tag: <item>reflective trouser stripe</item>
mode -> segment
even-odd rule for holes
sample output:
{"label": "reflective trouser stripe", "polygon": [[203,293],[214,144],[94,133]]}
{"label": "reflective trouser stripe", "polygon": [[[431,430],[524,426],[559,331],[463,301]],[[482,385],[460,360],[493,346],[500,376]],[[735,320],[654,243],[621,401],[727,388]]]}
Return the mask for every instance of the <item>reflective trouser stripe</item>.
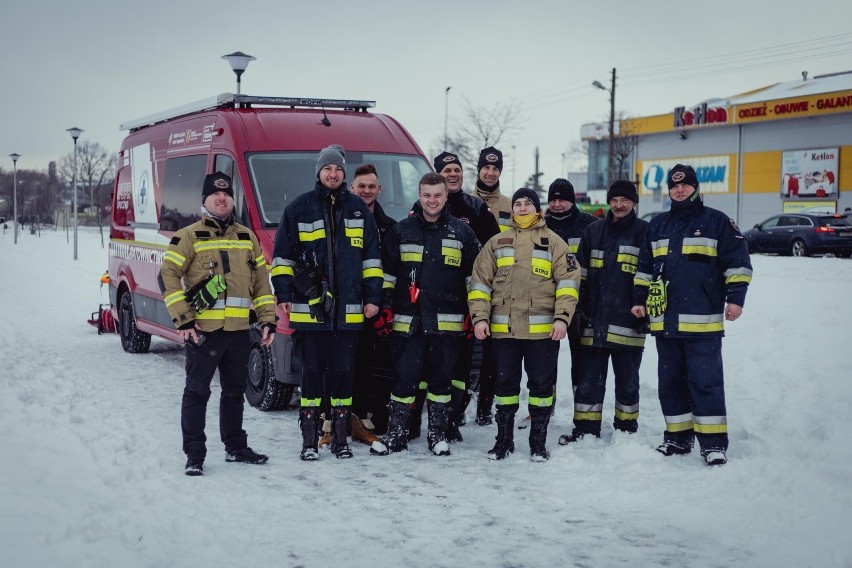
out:
{"label": "reflective trouser stripe", "polygon": [[315,398],[311,399],[307,398],[301,398],[301,407],[320,407],[322,400],[321,398]]}
{"label": "reflective trouser stripe", "polygon": [[494,396],[495,405],[501,405],[505,406],[514,405],[519,405],[519,395],[512,396]]}
{"label": "reflective trouser stripe", "polygon": [[694,418],[694,429],[696,433],[707,434],[719,434],[727,432],[727,423],[726,416],[696,416]]}
{"label": "reflective trouser stripe", "polygon": [[399,397],[395,395],[391,394],[390,399],[392,401],[397,402],[408,405],[415,403],[415,396],[403,397]]}
{"label": "reflective trouser stripe", "polygon": [[420,390],[427,390],[428,386],[428,382],[426,381],[422,381],[418,383],[418,387],[416,387]]}
{"label": "reflective trouser stripe", "polygon": [[352,404],[352,396],[347,398],[331,398],[330,403],[332,407],[336,407],[351,406]]}
{"label": "reflective trouser stripe", "polygon": [[575,403],[574,408],[574,420],[583,420],[600,422],[602,419],[602,403],[592,404],[587,404]]}
{"label": "reflective trouser stripe", "polygon": [[549,407],[553,406],[554,398],[552,394],[551,396],[547,397],[537,397],[531,396],[528,398],[528,402],[529,406],[536,407]]}
{"label": "reflective trouser stripe", "polygon": [[427,400],[438,403],[449,403],[451,399],[451,395],[447,394],[448,395],[441,395],[435,394],[431,392],[427,392]]}
{"label": "reflective trouser stripe", "polygon": [[467,390],[467,386],[465,382],[460,380],[452,380],[451,382],[451,386],[459,390],[465,391]]}
{"label": "reflective trouser stripe", "polygon": [[639,413],[639,405],[623,405],[617,402],[616,401],[615,408],[615,418],[622,420],[634,420],[638,419]]}
{"label": "reflective trouser stripe", "polygon": [[693,429],[694,428],[692,412],[675,416],[664,416],[666,424],[666,431],[674,433]]}

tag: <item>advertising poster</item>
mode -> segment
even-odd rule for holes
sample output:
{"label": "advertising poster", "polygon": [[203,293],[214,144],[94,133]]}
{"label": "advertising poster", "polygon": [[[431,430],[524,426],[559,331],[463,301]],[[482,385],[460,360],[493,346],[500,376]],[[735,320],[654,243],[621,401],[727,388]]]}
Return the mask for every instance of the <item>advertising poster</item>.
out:
{"label": "advertising poster", "polygon": [[787,151],[782,153],[781,196],[786,199],[813,198],[837,199],[838,193],[837,177],[839,158],[839,148],[810,149]]}
{"label": "advertising poster", "polygon": [[678,163],[689,164],[695,169],[702,193],[729,193],[731,176],[730,156],[726,155],[718,156],[688,157],[669,159],[654,159],[641,162],[640,171],[642,182],[641,193],[646,194],[660,191],[664,194],[667,188],[665,180],[669,171]]}

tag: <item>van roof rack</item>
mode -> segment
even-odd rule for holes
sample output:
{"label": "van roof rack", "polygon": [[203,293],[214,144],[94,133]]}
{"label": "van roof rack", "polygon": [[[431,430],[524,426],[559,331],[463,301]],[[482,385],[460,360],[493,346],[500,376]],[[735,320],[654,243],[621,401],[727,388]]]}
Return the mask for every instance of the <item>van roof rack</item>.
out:
{"label": "van roof rack", "polygon": [[365,112],[370,108],[375,108],[376,101],[361,100],[321,99],[298,97],[286,97],[256,96],[228,93],[224,93],[217,96],[197,101],[137,119],[125,122],[120,125],[120,130],[132,131],[172,119],[205,111],[223,108],[251,108],[255,106],[275,106],[295,108],[299,107],[322,108],[337,108],[345,110]]}

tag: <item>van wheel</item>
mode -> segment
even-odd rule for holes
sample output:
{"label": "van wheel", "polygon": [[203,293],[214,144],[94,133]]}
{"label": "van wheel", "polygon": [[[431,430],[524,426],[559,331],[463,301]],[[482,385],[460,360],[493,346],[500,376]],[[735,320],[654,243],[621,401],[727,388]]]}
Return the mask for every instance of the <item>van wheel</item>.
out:
{"label": "van wheel", "polygon": [[136,326],[131,292],[127,291],[122,295],[119,304],[119,332],[123,349],[129,353],[147,353],[149,349],[151,340],[151,335],[147,333],[139,331]]}
{"label": "van wheel", "polygon": [[791,252],[792,256],[797,257],[803,257],[808,256],[808,252],[805,243],[800,239],[795,239],[792,243],[791,248]]}
{"label": "van wheel", "polygon": [[262,411],[282,410],[287,408],[292,398],[296,385],[282,383],[276,380],[275,365],[271,349],[260,344],[262,333],[258,325],[253,325],[250,329],[251,348],[249,357],[248,376],[245,394],[250,405]]}

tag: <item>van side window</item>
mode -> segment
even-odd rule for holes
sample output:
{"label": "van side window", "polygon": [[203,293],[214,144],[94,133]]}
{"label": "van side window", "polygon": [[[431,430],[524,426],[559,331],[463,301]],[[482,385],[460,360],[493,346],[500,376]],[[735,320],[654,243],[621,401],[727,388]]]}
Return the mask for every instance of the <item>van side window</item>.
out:
{"label": "van side window", "polygon": [[236,169],[234,160],[230,156],[223,154],[217,154],[214,158],[214,165],[213,172],[219,171],[231,177],[234,191],[234,205],[238,223],[251,227],[247,208],[245,203],[243,187],[239,173]]}
{"label": "van side window", "polygon": [[166,159],[165,165],[163,187],[163,197],[160,213],[160,230],[175,231],[191,224],[199,219],[201,204],[201,191],[206,173],[207,155],[195,155],[190,156]]}

